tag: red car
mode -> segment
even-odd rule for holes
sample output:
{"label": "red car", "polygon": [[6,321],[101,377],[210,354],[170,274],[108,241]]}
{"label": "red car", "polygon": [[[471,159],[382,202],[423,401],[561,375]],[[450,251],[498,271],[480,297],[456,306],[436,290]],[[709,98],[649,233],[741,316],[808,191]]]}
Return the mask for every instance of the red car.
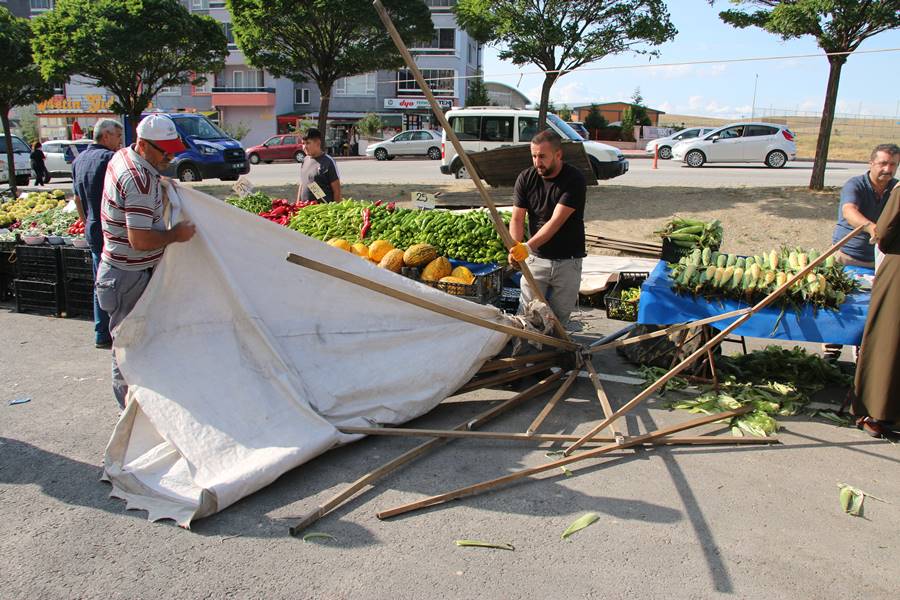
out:
{"label": "red car", "polygon": [[247,149],[246,152],[248,159],[251,164],[257,164],[260,162],[270,163],[275,160],[294,160],[301,163],[305,156],[305,146],[301,136],[292,134],[275,135],[262,144]]}

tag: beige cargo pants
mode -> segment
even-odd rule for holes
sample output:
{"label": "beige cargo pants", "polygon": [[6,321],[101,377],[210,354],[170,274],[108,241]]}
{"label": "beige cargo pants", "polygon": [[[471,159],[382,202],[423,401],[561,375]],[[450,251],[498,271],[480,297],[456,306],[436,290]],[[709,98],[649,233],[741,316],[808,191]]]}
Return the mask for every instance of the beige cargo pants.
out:
{"label": "beige cargo pants", "polygon": [[[552,260],[540,258],[532,255],[526,259],[526,264],[531,271],[541,293],[547,298],[549,306],[563,325],[567,323],[571,314],[577,305],[580,286],[582,267],[582,258]],[[523,276],[520,286],[521,290],[520,309],[536,296]]]}

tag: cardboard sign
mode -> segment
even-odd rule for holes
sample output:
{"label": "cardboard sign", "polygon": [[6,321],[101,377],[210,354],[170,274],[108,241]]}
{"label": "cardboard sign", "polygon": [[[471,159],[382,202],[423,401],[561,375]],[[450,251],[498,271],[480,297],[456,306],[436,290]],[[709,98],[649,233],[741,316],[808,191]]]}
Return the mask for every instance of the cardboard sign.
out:
{"label": "cardboard sign", "polygon": [[430,194],[423,192],[412,192],[411,197],[415,209],[422,210],[433,210],[436,206],[436,194]]}
{"label": "cardboard sign", "polygon": [[242,176],[233,184],[232,189],[238,196],[243,198],[248,195],[253,193],[255,188],[248,178]]}
{"label": "cardboard sign", "polygon": [[310,191],[317,200],[321,200],[326,197],[325,193],[319,185],[319,184],[314,181],[310,183],[308,187]]}

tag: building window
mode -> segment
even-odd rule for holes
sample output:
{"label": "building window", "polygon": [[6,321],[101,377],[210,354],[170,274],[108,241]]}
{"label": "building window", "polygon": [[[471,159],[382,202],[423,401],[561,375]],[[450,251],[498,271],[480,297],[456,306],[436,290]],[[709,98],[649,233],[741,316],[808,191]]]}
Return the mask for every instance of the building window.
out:
{"label": "building window", "polygon": [[457,0],[425,0],[426,5],[432,10],[437,11],[447,11],[451,9],[457,4]]}
{"label": "building window", "polygon": [[410,48],[423,52],[427,52],[431,54],[453,54],[455,50],[455,45],[456,29],[452,28],[434,28],[432,34],[432,38],[430,41],[414,43]]}
{"label": "building window", "polygon": [[206,3],[206,0],[191,0],[191,8],[195,10],[202,10],[206,8],[208,7],[203,5]]}
{"label": "building window", "polygon": [[334,96],[374,96],[376,84],[376,73],[373,72],[351,77],[346,77],[338,80],[334,86]]}
{"label": "building window", "polygon": [[233,27],[231,23],[223,23],[221,24],[226,37],[229,49],[236,49],[237,47],[234,36],[233,31]]}
{"label": "building window", "polygon": [[251,69],[247,71],[245,83],[246,87],[251,88],[264,88],[264,70],[259,70]]}
{"label": "building window", "polygon": [[310,92],[309,88],[295,88],[295,104],[307,105],[310,104]]}
{"label": "building window", "polygon": [[226,6],[226,2],[222,1],[210,0],[209,3],[209,7],[210,9],[219,8],[225,8]]}
{"label": "building window", "polygon": [[243,70],[235,70],[232,75],[233,81],[233,88],[243,88],[245,81],[244,76],[245,74]]}
{"label": "building window", "polygon": [[54,95],[60,95],[65,96],[65,82],[53,82],[53,91]]}
{"label": "building window", "polygon": [[[455,89],[456,71],[449,69],[421,69],[422,74],[433,93],[437,96],[455,96]],[[411,72],[407,70],[402,70],[398,72],[398,78],[397,93],[409,95],[423,95]]]}
{"label": "building window", "polygon": [[211,73],[207,73],[202,75],[206,78],[206,82],[202,85],[198,86],[193,86],[193,95],[199,95],[210,94],[214,85],[215,81],[215,75]]}
{"label": "building window", "polygon": [[55,5],[55,0],[30,0],[30,7],[33,12],[38,11],[44,11],[53,9]]}

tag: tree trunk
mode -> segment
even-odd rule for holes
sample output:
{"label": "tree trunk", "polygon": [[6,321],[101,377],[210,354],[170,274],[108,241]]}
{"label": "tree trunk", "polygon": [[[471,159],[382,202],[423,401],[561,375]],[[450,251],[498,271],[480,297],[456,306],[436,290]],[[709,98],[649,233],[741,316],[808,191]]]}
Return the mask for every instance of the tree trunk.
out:
{"label": "tree trunk", "polygon": [[829,76],[817,143],[812,173],[809,185],[810,190],[822,190],[824,186],[824,180],[832,129],[834,120],[841,70],[846,60],[845,56],[829,56],[830,68]]}
{"label": "tree trunk", "polygon": [[322,142],[324,151],[325,145],[325,139],[327,136],[327,119],[330,102],[330,93],[333,83],[327,86],[327,87],[320,85],[320,105],[317,126],[320,131],[323,138]]}
{"label": "tree trunk", "polygon": [[543,131],[546,127],[546,119],[548,110],[550,91],[553,85],[558,78],[558,74],[554,73],[545,73],[545,79],[542,86],[541,96],[538,121],[538,131]]}
{"label": "tree trunk", "polygon": [[0,108],[0,120],[2,123],[4,132],[5,150],[8,173],[8,183],[14,199],[18,194],[16,179],[14,156],[12,145],[12,137],[9,118],[9,107],[4,106]]}

